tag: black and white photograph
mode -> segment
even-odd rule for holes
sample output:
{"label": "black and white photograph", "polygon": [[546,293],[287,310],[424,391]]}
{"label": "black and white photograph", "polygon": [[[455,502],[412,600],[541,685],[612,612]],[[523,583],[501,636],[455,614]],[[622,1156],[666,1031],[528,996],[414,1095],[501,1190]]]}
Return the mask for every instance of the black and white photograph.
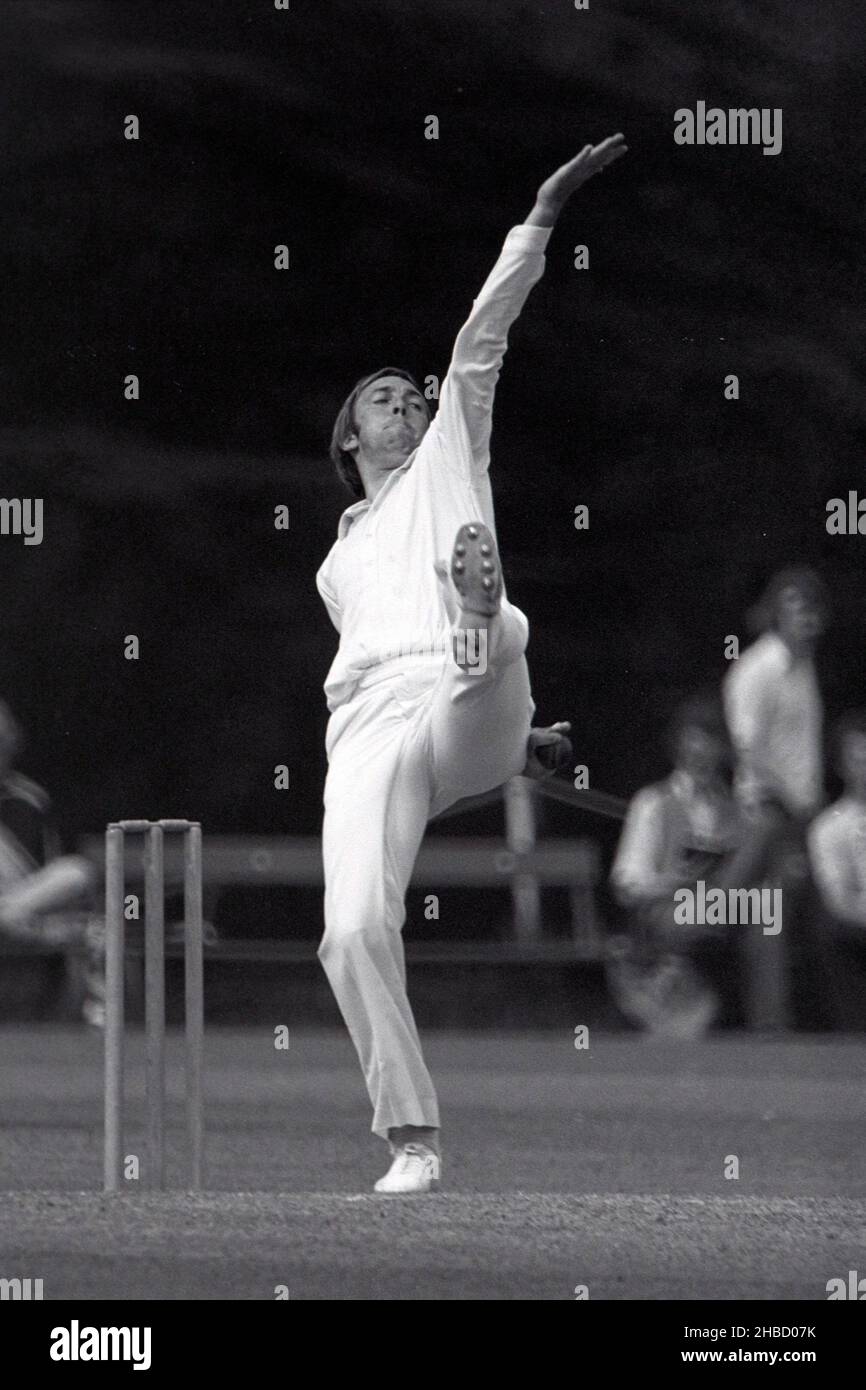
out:
{"label": "black and white photograph", "polygon": [[[866,1299],[866,300],[863,277],[866,13],[856,0],[4,0],[0,8],[3,132],[0,700],[0,1298],[28,1368],[108,1361],[161,1375],[196,1363],[169,1357],[157,1306],[295,1301],[577,1301],[571,1330],[588,1347],[635,1333],[634,1364],[825,1362],[848,1320],[814,1305]],[[660,1316],[651,1361],[624,1304],[652,1304]],[[28,1336],[24,1303],[61,1304]]]}

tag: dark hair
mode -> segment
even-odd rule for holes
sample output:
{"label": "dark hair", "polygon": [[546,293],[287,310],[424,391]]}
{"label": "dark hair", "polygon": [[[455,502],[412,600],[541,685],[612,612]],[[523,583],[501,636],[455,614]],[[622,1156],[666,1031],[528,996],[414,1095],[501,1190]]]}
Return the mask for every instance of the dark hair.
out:
{"label": "dark hair", "polygon": [[684,700],[675,708],[668,725],[667,734],[668,749],[672,759],[676,760],[678,742],[683,730],[689,727],[696,727],[722,745],[726,762],[732,760],[732,746],[721,699],[715,691],[697,692]]}
{"label": "dark hair", "polygon": [[827,591],[823,581],[815,570],[805,565],[792,565],[782,569],[772,576],[763,595],[749,613],[749,624],[753,631],[764,631],[777,626],[781,594],[792,587],[797,590],[802,599],[820,612],[822,619],[826,619],[829,607]]}
{"label": "dark hair", "polygon": [[357,500],[365,497],[364,488],[353,455],[342,447],[346,436],[358,430],[354,413],[355,405],[362,391],[376,380],[385,376],[395,376],[407,381],[424,397],[420,387],[412,374],[405,369],[385,367],[360,379],[355,385],[338,413],[332,432],[329,455],[343,484]]}
{"label": "dark hair", "polygon": [[841,763],[844,741],[850,735],[866,737],[866,709],[847,711],[834,722],[831,732],[831,744],[837,771],[841,772]]}

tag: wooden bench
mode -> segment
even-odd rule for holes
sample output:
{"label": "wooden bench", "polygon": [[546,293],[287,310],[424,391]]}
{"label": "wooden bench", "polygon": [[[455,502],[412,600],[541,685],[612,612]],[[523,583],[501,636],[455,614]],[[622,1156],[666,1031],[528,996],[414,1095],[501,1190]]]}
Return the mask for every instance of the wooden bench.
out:
{"label": "wooden bench", "polygon": [[[513,889],[527,878],[542,887],[563,887],[569,891],[572,931],[569,941],[548,941],[541,936],[496,942],[456,942],[414,941],[407,943],[408,958],[421,962],[498,960],[521,963],[537,960],[597,959],[602,941],[594,900],[601,869],[597,845],[586,839],[543,840],[524,853],[514,852],[492,837],[439,837],[429,837],[421,847],[411,882],[432,894],[449,887]],[[213,917],[220,891],[231,886],[293,886],[322,888],[324,880],[320,837],[204,835],[203,842],[203,876],[207,916]],[[314,956],[315,944],[293,940],[222,940],[206,948],[210,957],[235,960],[295,960]],[[183,876],[182,846],[168,839],[165,846],[165,878],[168,892],[181,887]],[[132,836],[127,847],[127,883],[136,887],[143,879],[142,841]],[[101,868],[104,861],[104,837],[89,836],[80,844],[80,851]]]}

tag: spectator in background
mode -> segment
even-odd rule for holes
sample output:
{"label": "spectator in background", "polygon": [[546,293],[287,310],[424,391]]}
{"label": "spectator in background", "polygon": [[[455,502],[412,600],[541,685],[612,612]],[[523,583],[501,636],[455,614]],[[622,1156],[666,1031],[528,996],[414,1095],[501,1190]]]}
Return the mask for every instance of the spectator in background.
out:
{"label": "spectator in background", "polygon": [[617,901],[631,913],[631,928],[627,945],[619,949],[607,968],[608,981],[615,1000],[628,1019],[662,1036],[698,1037],[710,1026],[718,1011],[720,1000],[716,984],[723,986],[735,979],[739,970],[737,928],[676,924],[674,892],[702,881],[708,886],[725,888],[747,883],[754,870],[754,842],[744,835],[744,823],[730,787],[731,748],[721,703],[715,694],[687,700],[674,714],[669,737],[674,770],[666,780],[641,789],[631,801],[611,873],[612,888]]}
{"label": "spectator in background", "polygon": [[[747,942],[749,993],[746,1016],[752,1028],[781,1029],[791,1021],[792,976],[799,977],[801,1000],[809,991],[815,944],[808,916],[808,870],[805,852],[805,830],[824,800],[823,743],[823,705],[816,669],[816,649],[827,623],[827,599],[821,579],[806,566],[791,566],[776,573],[752,616],[752,625],[763,632],[730,666],[722,685],[727,720],[736,755],[735,792],[762,854],[756,856],[754,881],[782,889],[784,929],[776,939],[753,933]],[[812,1016],[814,1001],[806,1006]]]}
{"label": "spectator in background", "polygon": [[834,1024],[845,1029],[862,1029],[866,1020],[866,862],[866,709],[843,716],[835,726],[833,739],[837,768],[844,784],[843,796],[814,819],[807,836],[811,868],[823,909],[820,938],[824,983]]}
{"label": "spectator in background", "polygon": [[8,707],[0,701],[0,934],[21,940],[84,948],[81,958],[68,958],[68,968],[74,972],[79,965],[82,977],[76,982],[83,997],[83,1017],[91,1024],[101,1027],[104,1021],[103,953],[100,924],[89,910],[96,877],[92,864],[79,856],[61,855],[58,837],[51,818],[49,798],[42,788],[13,769],[22,745],[21,729]]}
{"label": "spectator in background", "polygon": [[737,756],[736,789],[739,800],[750,809],[772,804],[790,819],[804,824],[818,811],[823,799],[823,708],[815,666],[816,646],[826,626],[827,601],[820,577],[807,567],[792,567],[775,574],[752,618],[764,633],[731,664],[723,683],[723,697],[728,724]]}

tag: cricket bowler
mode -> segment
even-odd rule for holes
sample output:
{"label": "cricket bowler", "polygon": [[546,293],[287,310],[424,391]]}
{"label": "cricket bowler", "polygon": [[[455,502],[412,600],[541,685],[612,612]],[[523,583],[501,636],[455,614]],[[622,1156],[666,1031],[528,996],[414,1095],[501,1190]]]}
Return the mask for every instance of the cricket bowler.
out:
{"label": "cricket bowler", "polygon": [[456,341],[435,419],[410,373],[387,367],[359,380],[337,416],[330,455],[343,482],[357,500],[340,517],[337,539],[317,575],[317,586],[341,641],[324,686],[330,716],[326,736],[328,768],[324,792],[325,931],[318,953],[358,1053],[373,1108],[372,1132],[388,1141],[393,1162],[374,1190],[388,1194],[425,1194],[437,1185],[440,1174],[440,1113],[407,995],[403,940],[406,891],[428,820],[454,802],[492,789],[520,773],[544,775],[571,760],[567,722],[532,731],[533,703],[526,657],[528,619],[507,598],[497,545],[489,471],[493,399],[509,331],[544,268],[544,251],[558,216],[572,192],[627,151],[621,133],[583,150],[542,184],[526,222],[513,228]]}

